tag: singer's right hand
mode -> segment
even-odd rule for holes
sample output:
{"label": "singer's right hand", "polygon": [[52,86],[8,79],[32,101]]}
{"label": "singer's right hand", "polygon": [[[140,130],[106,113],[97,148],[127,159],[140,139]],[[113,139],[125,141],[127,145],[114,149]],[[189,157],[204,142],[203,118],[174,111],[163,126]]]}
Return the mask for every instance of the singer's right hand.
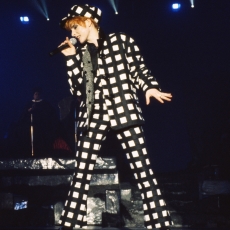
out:
{"label": "singer's right hand", "polygon": [[65,56],[75,55],[76,54],[76,50],[72,43],[70,41],[68,37],[66,37],[66,40],[58,46],[60,47],[62,45],[67,44],[71,47],[65,49],[61,51]]}

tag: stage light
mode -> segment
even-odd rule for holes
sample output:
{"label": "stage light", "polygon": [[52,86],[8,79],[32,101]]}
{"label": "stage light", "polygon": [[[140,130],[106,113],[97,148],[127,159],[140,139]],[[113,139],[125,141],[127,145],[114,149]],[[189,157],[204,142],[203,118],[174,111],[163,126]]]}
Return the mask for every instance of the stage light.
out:
{"label": "stage light", "polygon": [[39,0],[34,0],[33,3],[34,7],[36,7],[36,9],[40,11],[40,12],[47,20],[48,21],[49,21],[48,10],[46,4],[46,0],[42,0],[38,1]]}
{"label": "stage light", "polygon": [[20,17],[20,19],[23,23],[24,20],[24,22],[28,22],[29,20],[30,19],[26,16],[22,17]]}
{"label": "stage light", "polygon": [[182,5],[178,3],[174,3],[173,5],[172,3],[172,9],[175,10],[179,10],[181,6]]}
{"label": "stage light", "polygon": [[109,1],[115,12],[115,14],[118,14],[118,1],[116,0],[109,0]]}
{"label": "stage light", "polygon": [[190,0],[191,6],[191,8],[194,8],[194,0]]}
{"label": "stage light", "polygon": [[29,22],[29,17],[25,16],[21,16],[23,17],[20,17],[20,21],[24,24],[28,24]]}

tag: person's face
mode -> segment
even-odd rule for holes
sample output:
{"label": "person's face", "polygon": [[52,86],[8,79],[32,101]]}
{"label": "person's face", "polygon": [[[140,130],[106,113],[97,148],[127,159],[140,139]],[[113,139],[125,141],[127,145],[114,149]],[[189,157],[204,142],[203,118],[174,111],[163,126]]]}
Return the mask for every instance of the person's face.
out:
{"label": "person's face", "polygon": [[34,100],[39,100],[40,98],[40,93],[39,92],[35,92],[33,96],[34,98]]}
{"label": "person's face", "polygon": [[71,29],[71,33],[72,37],[73,37],[77,38],[80,43],[83,43],[87,41],[89,36],[90,30],[89,26],[87,25],[89,24],[87,20],[85,21],[86,27],[80,26],[82,25],[75,24]]}

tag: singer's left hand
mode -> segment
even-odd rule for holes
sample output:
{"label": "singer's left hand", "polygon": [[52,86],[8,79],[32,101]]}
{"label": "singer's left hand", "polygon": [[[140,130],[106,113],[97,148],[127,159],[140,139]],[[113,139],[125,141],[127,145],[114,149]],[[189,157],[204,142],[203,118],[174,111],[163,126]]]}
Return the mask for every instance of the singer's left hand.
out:
{"label": "singer's left hand", "polygon": [[70,41],[68,37],[66,37],[66,40],[64,42],[59,45],[59,47],[63,45],[67,44],[71,47],[65,49],[61,51],[65,56],[75,55],[76,54],[76,50],[72,43]]}
{"label": "singer's left hand", "polygon": [[172,96],[171,93],[165,93],[161,92],[154,88],[147,90],[146,93],[146,104],[148,105],[150,102],[150,97],[155,97],[159,102],[164,103],[164,100],[169,101],[171,101]]}

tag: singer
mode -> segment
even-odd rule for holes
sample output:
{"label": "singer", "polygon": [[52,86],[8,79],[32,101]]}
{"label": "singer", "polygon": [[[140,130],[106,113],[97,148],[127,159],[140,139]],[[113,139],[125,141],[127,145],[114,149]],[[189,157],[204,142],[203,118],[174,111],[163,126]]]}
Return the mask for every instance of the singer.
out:
{"label": "singer", "polygon": [[138,47],[133,38],[123,33],[116,33],[105,35],[100,28],[99,25],[101,18],[101,9],[87,5],[75,5],[70,10],[67,17],[63,18],[60,23],[61,27],[71,32],[72,36],[76,38],[82,46],[76,50],[67,37],[61,45],[69,44],[69,48],[62,50],[66,60],[68,79],[70,86],[71,93],[81,97],[80,110],[78,118],[78,131],[79,133],[76,156],[75,171],[68,196],[59,223],[64,229],[81,228],[87,228],[86,211],[86,203],[89,186],[95,163],[98,156],[101,145],[109,130],[114,130],[123,148],[140,190],[143,201],[144,221],[146,228],[169,229],[169,226],[173,224],[152,169],[150,163],[149,154],[146,148],[146,142],[142,126],[144,122],[136,91],[140,90],[145,94],[147,106],[150,102],[150,98],[153,97],[161,103],[165,101],[171,101],[172,94],[162,92],[154,76],[153,77],[145,64]]}

